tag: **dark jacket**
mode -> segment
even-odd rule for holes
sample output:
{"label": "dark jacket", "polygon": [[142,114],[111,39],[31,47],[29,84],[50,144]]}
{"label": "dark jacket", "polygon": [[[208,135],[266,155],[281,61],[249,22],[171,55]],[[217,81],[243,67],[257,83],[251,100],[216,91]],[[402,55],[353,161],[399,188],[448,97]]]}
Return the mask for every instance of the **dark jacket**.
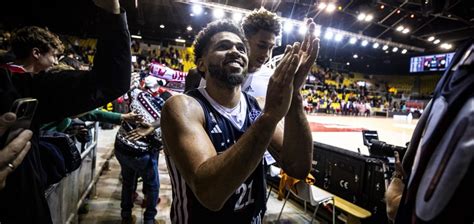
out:
{"label": "dark jacket", "polygon": [[31,97],[38,99],[39,103],[31,128],[34,133],[32,140],[32,147],[22,163],[7,179],[6,186],[0,193],[0,223],[52,223],[49,209],[44,194],[44,184],[45,180],[38,150],[38,144],[39,125],[82,113],[98,107],[119,97],[129,89],[131,69],[130,37],[126,21],[125,13],[115,15],[102,11],[100,32],[97,45],[97,51],[94,61],[94,66],[91,71],[65,71],[53,74],[45,72],[32,76],[28,73],[11,73],[6,71],[5,67],[0,69],[0,114],[7,112],[16,98]]}

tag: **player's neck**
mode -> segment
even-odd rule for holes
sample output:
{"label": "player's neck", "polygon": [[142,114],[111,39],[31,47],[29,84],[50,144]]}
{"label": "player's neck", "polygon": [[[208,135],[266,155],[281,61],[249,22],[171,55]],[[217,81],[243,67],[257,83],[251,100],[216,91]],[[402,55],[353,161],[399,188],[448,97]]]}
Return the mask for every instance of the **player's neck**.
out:
{"label": "player's neck", "polygon": [[218,103],[223,106],[228,108],[232,108],[236,106],[240,101],[241,91],[241,85],[238,85],[234,87],[226,87],[218,84],[211,81],[211,83],[207,82],[206,86],[206,90],[209,95],[210,96]]}
{"label": "player's neck", "polygon": [[260,66],[256,66],[249,64],[248,69],[248,73],[253,73],[259,70],[264,65]]}

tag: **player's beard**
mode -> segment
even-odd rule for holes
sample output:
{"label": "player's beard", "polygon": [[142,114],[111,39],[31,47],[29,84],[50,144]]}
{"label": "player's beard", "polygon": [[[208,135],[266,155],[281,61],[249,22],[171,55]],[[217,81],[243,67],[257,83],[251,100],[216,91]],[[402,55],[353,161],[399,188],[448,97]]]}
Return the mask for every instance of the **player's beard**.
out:
{"label": "player's beard", "polygon": [[233,88],[234,87],[242,84],[244,77],[245,71],[239,72],[232,72],[226,69],[222,66],[211,64],[208,67],[209,73],[211,77],[218,80],[227,87]]}

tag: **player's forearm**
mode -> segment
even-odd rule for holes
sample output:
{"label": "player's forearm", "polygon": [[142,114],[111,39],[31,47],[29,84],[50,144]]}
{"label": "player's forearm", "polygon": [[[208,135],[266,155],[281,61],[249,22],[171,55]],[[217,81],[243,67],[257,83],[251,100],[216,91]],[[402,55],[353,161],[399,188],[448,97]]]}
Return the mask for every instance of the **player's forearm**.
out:
{"label": "player's forearm", "polygon": [[229,198],[251,174],[261,162],[264,153],[269,144],[277,125],[277,121],[262,114],[237,142],[223,153],[208,160],[202,164],[196,172],[194,180],[194,192],[204,206],[212,210],[219,210]]}
{"label": "player's forearm", "polygon": [[301,179],[305,179],[311,168],[312,155],[313,151],[313,141],[308,121],[303,109],[302,100],[301,96],[299,94],[294,97],[288,113],[285,118],[284,128],[283,147],[280,156],[281,165],[284,171],[289,175],[295,178]]}

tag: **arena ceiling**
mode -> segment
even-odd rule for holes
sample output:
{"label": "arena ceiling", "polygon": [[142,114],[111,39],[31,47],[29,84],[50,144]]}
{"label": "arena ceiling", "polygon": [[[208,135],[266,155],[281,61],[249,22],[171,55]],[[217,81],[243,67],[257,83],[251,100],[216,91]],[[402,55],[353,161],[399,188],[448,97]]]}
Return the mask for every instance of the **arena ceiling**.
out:
{"label": "arena ceiling", "polygon": [[[472,0],[452,0],[446,1],[418,0],[276,0],[215,0],[203,2],[218,5],[224,5],[251,10],[262,6],[284,17],[302,21],[306,17],[312,17],[322,28],[321,57],[327,60],[349,61],[354,54],[359,54],[362,58],[380,60],[386,57],[403,57],[414,55],[453,51],[463,41],[473,36],[474,30],[474,9]],[[195,35],[204,25],[213,20],[211,8],[204,7],[204,14],[191,16],[193,3],[187,0],[120,0],[121,4],[127,11],[129,26],[131,33],[140,35],[145,40],[157,43],[174,43],[175,39],[180,37],[191,43]],[[93,34],[94,15],[91,11],[93,1],[75,0],[64,1],[60,0],[19,0],[12,2],[8,2],[9,7],[1,7],[0,24],[7,28],[22,25],[35,25],[48,26],[52,31],[87,36]],[[364,48],[358,44],[350,45],[347,39],[337,42],[323,38],[325,27],[330,27],[381,40],[408,45],[424,51],[408,51],[406,55],[401,55],[400,51],[395,53],[389,50],[373,49],[371,43]],[[300,39],[301,35],[295,32],[283,33],[282,44]],[[328,13],[326,9],[319,9],[320,4],[333,2],[336,8],[332,13]],[[373,18],[370,22],[360,21],[357,17],[362,13],[371,14]],[[452,49],[440,49],[442,43],[452,44]],[[410,30],[405,34],[397,30],[401,25]],[[437,45],[432,42],[437,39],[441,40]],[[430,36],[436,37],[431,41],[427,41]],[[187,30],[188,26],[192,26],[192,30]],[[159,27],[164,24],[164,28]]]}

